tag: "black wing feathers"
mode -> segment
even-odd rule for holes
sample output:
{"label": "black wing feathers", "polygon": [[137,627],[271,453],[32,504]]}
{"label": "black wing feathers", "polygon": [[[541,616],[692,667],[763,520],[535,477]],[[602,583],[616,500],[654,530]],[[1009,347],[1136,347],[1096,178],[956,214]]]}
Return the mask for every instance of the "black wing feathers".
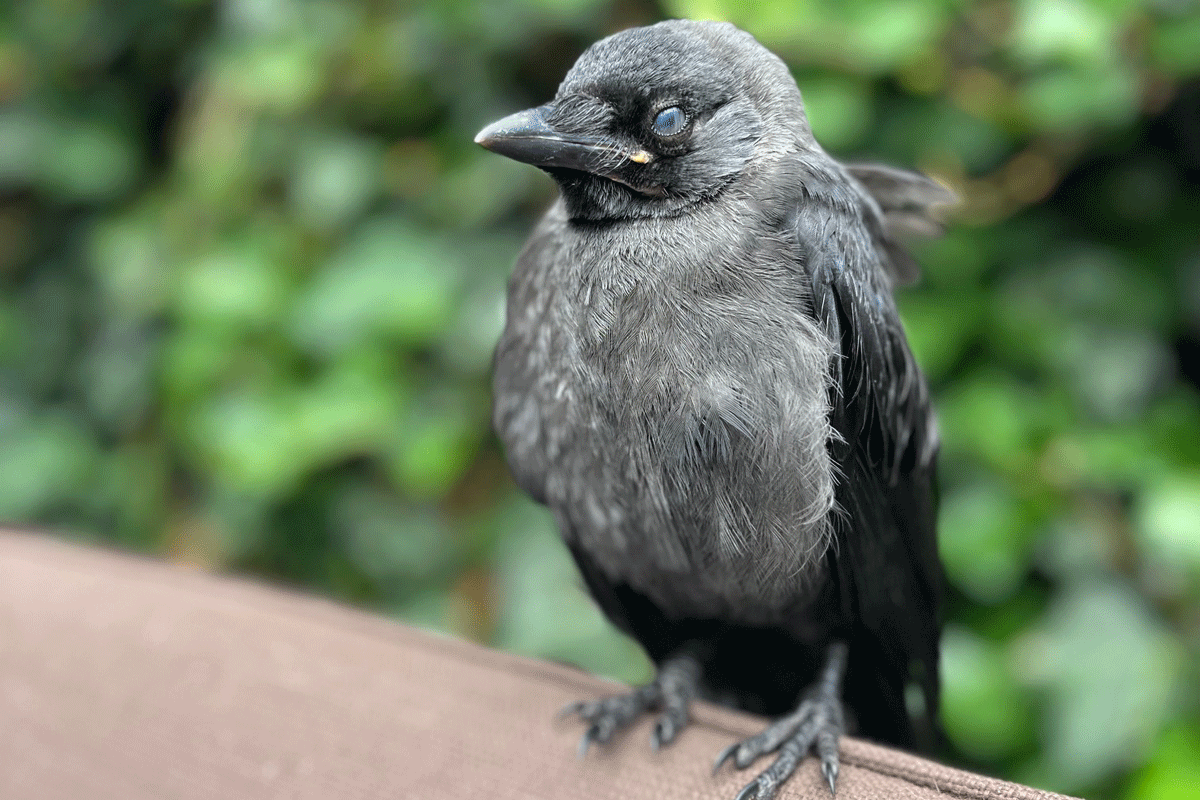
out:
{"label": "black wing feathers", "polygon": [[868,193],[880,209],[887,234],[881,243],[886,256],[885,267],[894,286],[912,284],[919,276],[919,267],[900,241],[903,236],[937,236],[944,229],[937,209],[954,204],[957,199],[953,192],[921,174],[876,163],[844,164],[846,170]]}
{"label": "black wing feathers", "polygon": [[905,685],[915,680],[923,691],[930,729],[936,729],[938,678],[938,612],[941,578],[936,548],[933,474],[938,439],[924,382],[906,342],[884,266],[889,237],[873,206],[847,185],[825,187],[830,194],[804,197],[796,218],[801,260],[811,282],[813,313],[842,353],[831,398],[833,423],[842,440],[830,443],[840,472],[837,491],[839,510],[837,545],[831,553],[847,620],[852,620],[851,665],[847,680],[847,699],[857,713],[862,734],[904,745],[914,744],[914,732],[902,703]]}

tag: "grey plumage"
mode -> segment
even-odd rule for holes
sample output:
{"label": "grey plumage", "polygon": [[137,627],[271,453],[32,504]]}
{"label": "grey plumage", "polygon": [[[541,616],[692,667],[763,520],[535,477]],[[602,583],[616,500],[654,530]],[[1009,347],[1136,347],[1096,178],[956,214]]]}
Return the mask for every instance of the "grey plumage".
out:
{"label": "grey plumage", "polygon": [[[803,297],[781,240],[757,236],[749,218],[737,229],[723,206],[706,222],[713,230],[697,235],[695,215],[655,225],[635,242],[624,241],[605,226],[564,237],[561,207],[552,211],[537,234],[511,286],[513,318],[497,350],[495,423],[523,486],[555,511],[566,534],[595,557],[608,574],[621,577],[675,613],[733,615],[763,621],[787,601],[829,543],[834,481],[825,442],[830,438],[826,379],[833,346],[803,310]],[[814,376],[807,382],[777,379],[797,374]],[[744,233],[730,248],[729,232]],[[696,584],[673,581],[682,574]]]}
{"label": "grey plumage", "polygon": [[[562,195],[538,226],[517,262],[509,287],[507,324],[496,353],[494,422],[518,484],[552,510],[590,588],[613,621],[638,638],[660,665],[685,655],[697,664],[697,691],[718,699],[772,714],[793,707],[833,641],[849,643],[832,674],[846,673],[848,703],[864,733],[905,745],[914,740],[903,697],[905,683],[920,683],[930,715],[936,715],[938,580],[933,524],[932,472],[937,443],[925,385],[907,347],[891,295],[891,285],[913,279],[915,267],[896,235],[932,225],[929,209],[949,196],[922,176],[873,165],[844,166],[826,155],[812,137],[798,90],[785,65],[744,32],[726,24],[674,21],[618,34],[593,45],[567,74],[553,103],[500,121],[479,134],[483,145],[548,170],[559,183]],[[682,109],[687,128],[664,137],[653,132],[662,109]],[[603,739],[619,724],[597,707],[581,712]],[[762,799],[791,771],[776,769],[750,784]],[[831,785],[837,758],[816,738]],[[840,707],[819,730],[828,737],[840,730]]]}

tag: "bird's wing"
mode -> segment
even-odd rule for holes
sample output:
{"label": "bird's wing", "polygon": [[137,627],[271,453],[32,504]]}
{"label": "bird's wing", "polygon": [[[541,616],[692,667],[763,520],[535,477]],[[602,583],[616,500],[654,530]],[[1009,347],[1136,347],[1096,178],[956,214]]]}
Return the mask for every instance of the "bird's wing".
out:
{"label": "bird's wing", "polygon": [[[852,668],[847,678],[847,699],[857,707],[860,729],[866,735],[910,745],[914,736],[904,706],[904,687],[912,681],[921,686],[931,721],[937,713],[939,612],[941,570],[936,551],[934,469],[938,440],[925,382],[908,347],[892,294],[882,244],[890,236],[876,209],[853,184],[831,175],[825,190],[810,194],[798,205],[796,234],[801,265],[810,282],[813,314],[841,352],[835,368],[831,415],[840,440],[830,443],[839,477],[836,495],[840,509],[836,545],[831,555],[844,615],[852,621],[859,653],[875,651],[865,669]],[[852,695],[857,693],[863,699],[855,705]]]}
{"label": "bird's wing", "polygon": [[936,236],[943,232],[943,224],[938,210],[958,202],[955,193],[933,180],[918,173],[874,163],[849,163],[844,165],[845,169],[868,193],[880,209],[887,235],[882,243],[885,256],[885,267],[894,285],[909,285],[919,278],[919,268],[900,240],[903,236]]}

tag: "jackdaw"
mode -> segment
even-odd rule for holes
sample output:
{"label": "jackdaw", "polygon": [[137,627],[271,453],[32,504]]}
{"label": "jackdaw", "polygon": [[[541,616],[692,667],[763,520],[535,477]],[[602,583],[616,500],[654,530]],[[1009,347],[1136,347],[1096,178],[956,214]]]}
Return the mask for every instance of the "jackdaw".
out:
{"label": "jackdaw", "polygon": [[580,747],[607,740],[647,710],[660,713],[651,734],[654,747],[671,742],[688,722],[692,698],[701,697],[777,718],[764,732],[728,747],[716,760],[744,768],[766,753],[778,756],[737,798],[769,799],[813,748],[832,792],[838,769],[838,737],[845,730],[908,748],[937,722],[940,569],[935,542],[934,465],[938,439],[925,382],[909,350],[891,290],[915,275],[915,265],[897,240],[898,231],[932,226],[931,207],[949,201],[949,193],[923,176],[881,166],[840,164],[814,141],[797,86],[784,63],[748,34],[728,24],[676,20],[617,33],[591,46],[568,72],[552,102],[502,119],[481,131],[475,141],[494,152],[543,168],[558,182],[560,197],[533,232],[509,282],[506,325],[494,361],[494,423],[517,484],[551,509],[588,588],[609,619],[639,641],[658,668],[653,682],[628,694],[571,706],[588,726]]}

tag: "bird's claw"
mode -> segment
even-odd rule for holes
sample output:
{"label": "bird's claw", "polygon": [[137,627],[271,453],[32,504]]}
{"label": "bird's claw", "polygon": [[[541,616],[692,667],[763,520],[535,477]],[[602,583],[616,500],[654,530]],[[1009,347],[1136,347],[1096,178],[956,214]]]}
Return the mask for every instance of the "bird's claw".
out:
{"label": "bird's claw", "polygon": [[820,760],[822,774],[832,793],[836,794],[836,782],[838,771],[838,738],[843,730],[842,711],[838,698],[827,693],[817,693],[803,701],[795,712],[774,722],[759,734],[728,746],[719,754],[713,769],[714,774],[726,761],[732,760],[739,769],[745,768],[760,757],[769,753],[778,753],[774,762],[742,790],[735,800],[769,800],[774,797],[777,787],[787,780],[812,747]]}
{"label": "bird's claw", "polygon": [[836,796],[836,784],[839,771],[839,757],[838,741],[839,729],[838,734],[828,730],[818,733],[815,742],[816,751],[821,763],[821,771],[830,789],[831,795]]}
{"label": "bird's claw", "polygon": [[577,749],[577,755],[580,759],[584,758],[594,738],[595,726],[590,726],[585,732],[580,739]]}
{"label": "bird's claw", "polygon": [[605,697],[592,702],[582,701],[569,704],[559,712],[558,719],[576,716],[589,725],[580,742],[578,752],[582,758],[593,742],[603,744],[610,740],[616,732],[630,725],[644,712],[657,709],[663,712],[651,731],[651,745],[656,750],[673,742],[689,721],[688,706],[695,695],[699,669],[691,658],[683,656],[665,662],[654,681],[627,694]]}
{"label": "bird's claw", "polygon": [[735,800],[765,800],[770,800],[774,795],[773,789],[768,789],[765,794],[761,791],[764,787],[760,785],[760,781],[756,779],[745,786],[738,794],[735,798]]}
{"label": "bird's claw", "polygon": [[667,705],[661,716],[657,719],[651,732],[651,743],[654,750],[658,750],[662,747],[670,744],[675,740],[679,733],[689,723],[689,716],[686,705]]}
{"label": "bird's claw", "polygon": [[658,751],[663,745],[668,744],[673,740],[674,734],[672,730],[668,729],[664,720],[660,719],[655,723],[651,733],[651,745],[653,750]]}
{"label": "bird's claw", "polygon": [[785,758],[779,758],[772,766],[765,770],[739,792],[734,800],[748,800],[752,798],[756,800],[773,800],[779,786],[788,779],[795,767],[795,763],[785,763]]}
{"label": "bird's claw", "polygon": [[726,762],[731,758],[741,745],[741,742],[736,742],[722,750],[714,762],[712,769],[712,774],[715,775]]}
{"label": "bird's claw", "polygon": [[616,726],[611,724],[605,724],[605,720],[601,720],[590,725],[581,738],[577,750],[578,757],[582,759],[585,757],[588,750],[593,742],[603,744],[609,740]]}
{"label": "bird's claw", "polygon": [[830,789],[831,795],[836,796],[836,783],[838,772],[838,764],[836,760],[827,760],[822,757],[821,769],[822,773],[826,780]]}

